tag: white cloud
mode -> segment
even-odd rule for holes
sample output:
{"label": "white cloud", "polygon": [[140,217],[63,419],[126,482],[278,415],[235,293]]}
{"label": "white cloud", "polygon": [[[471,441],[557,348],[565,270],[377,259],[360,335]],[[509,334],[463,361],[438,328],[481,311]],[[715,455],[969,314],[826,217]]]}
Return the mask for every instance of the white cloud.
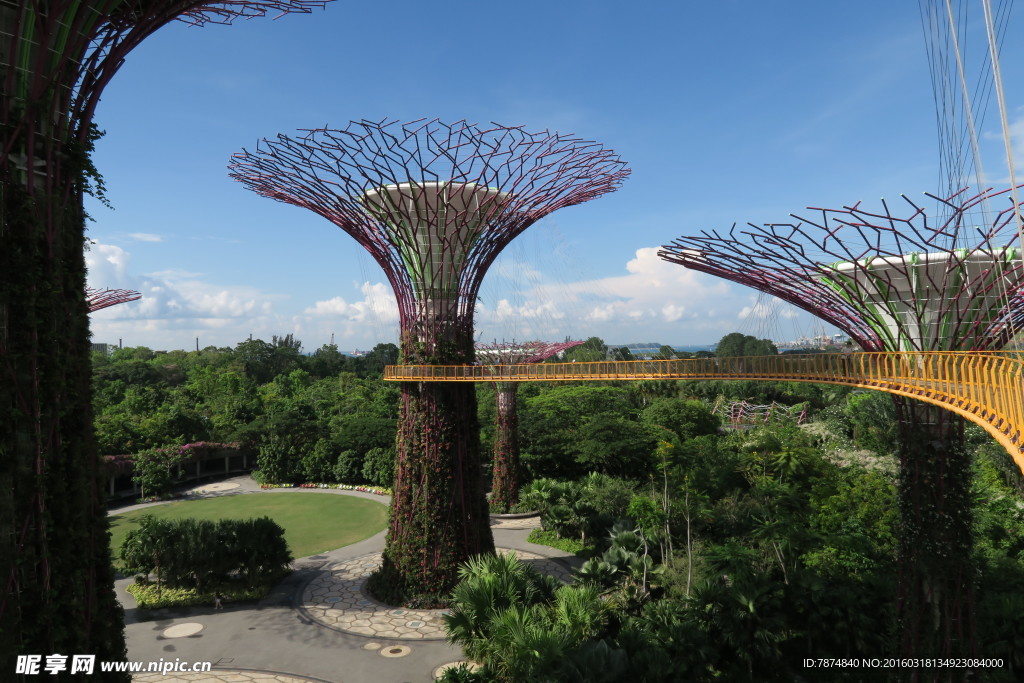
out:
{"label": "white cloud", "polygon": [[586,320],[598,322],[606,322],[612,320],[615,315],[615,305],[610,303],[605,305],[594,307],[586,317]]}
{"label": "white cloud", "polygon": [[[202,345],[233,346],[250,335],[265,339],[290,332],[303,342],[308,351],[333,339],[342,349],[371,348],[375,343],[398,341],[398,309],[392,290],[386,282],[356,281],[342,291],[304,301],[251,286],[214,283],[208,274],[186,270],[169,263],[165,269],[141,275],[132,274],[130,253],[117,245],[94,243],[87,253],[90,286],[131,289],[141,292],[143,299],[95,313],[91,319],[95,341],[110,342],[124,337],[125,343],[160,349],[193,347],[196,336]],[[751,295],[751,290],[659,259],[655,246],[638,249],[619,275],[569,282],[548,277],[545,265],[524,273],[531,281],[521,288],[512,280],[477,303],[475,318],[477,339],[549,339],[601,337],[610,343],[647,342],[705,344],[738,329],[736,312],[749,321],[794,319],[799,313],[792,307]],[[786,335],[791,331],[777,328],[771,331]]]}
{"label": "white cloud", "polygon": [[680,306],[673,303],[666,303],[661,310],[664,320],[669,323],[674,322],[682,318],[686,310],[686,306]]}
{"label": "white cloud", "polygon": [[[794,327],[801,312],[780,302],[758,304],[750,289],[658,259],[656,246],[638,249],[625,264],[625,274],[573,282],[556,282],[543,277],[540,283],[519,293],[521,302],[513,305],[502,299],[494,312],[479,306],[477,319],[478,337],[527,338],[526,328],[551,338],[600,336],[610,343],[640,342],[687,343],[702,344],[716,341],[729,332],[738,331],[736,311],[743,309],[743,317],[792,321]],[[801,330],[784,328],[763,332],[799,336]]]}
{"label": "white cloud", "polygon": [[[89,286],[97,288],[131,289],[143,294],[140,300],[102,310],[91,315],[91,327],[95,341],[111,341],[114,337],[127,339],[129,344],[150,346],[154,348],[180,348],[185,340],[199,336],[204,344],[233,345],[243,337],[237,328],[252,328],[274,321],[273,301],[282,298],[270,295],[254,287],[214,284],[204,279],[204,274],[175,269],[144,275],[132,275],[130,253],[119,246],[93,242],[86,254]],[[210,331],[220,331],[220,335],[209,335]]]}
{"label": "white cloud", "polygon": [[127,236],[137,241],[150,242],[163,242],[162,237],[158,235],[147,233],[131,233]]}
{"label": "white cloud", "polygon": [[[520,305],[512,305],[508,299],[500,299],[493,315],[493,320],[500,321],[545,318],[559,320],[565,318],[565,313],[560,310],[555,302],[551,300]],[[487,309],[481,304],[478,315],[486,317]]]}
{"label": "white cloud", "polygon": [[691,305],[726,295],[730,290],[729,285],[723,281],[681,267],[658,258],[658,247],[646,247],[637,250],[634,257],[624,265],[628,274],[578,282],[562,286],[540,286],[533,291],[537,296],[545,298],[559,296],[568,303],[587,302],[596,299],[604,301],[595,305],[590,305],[583,319],[598,322],[629,321],[633,323],[640,321],[677,322]]}
{"label": "white cloud", "polygon": [[339,318],[343,321],[358,322],[393,323],[399,320],[398,306],[391,288],[383,283],[371,283],[367,281],[358,287],[364,297],[362,300],[350,303],[340,296],[317,302],[311,307],[305,309],[303,314],[316,318]]}

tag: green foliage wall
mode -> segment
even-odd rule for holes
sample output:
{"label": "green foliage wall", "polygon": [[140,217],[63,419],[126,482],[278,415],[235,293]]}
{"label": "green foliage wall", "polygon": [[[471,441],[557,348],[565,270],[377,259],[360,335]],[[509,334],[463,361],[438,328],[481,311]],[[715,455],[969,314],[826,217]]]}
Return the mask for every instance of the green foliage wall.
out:
{"label": "green foliage wall", "polygon": [[227,581],[230,574],[237,571],[248,586],[255,586],[278,578],[292,559],[284,537],[284,530],[270,518],[213,521],[188,519],[166,521],[145,515],[140,522],[140,527],[127,533],[121,551],[121,562],[133,573],[154,573],[159,581],[171,587],[189,587],[201,592]]}

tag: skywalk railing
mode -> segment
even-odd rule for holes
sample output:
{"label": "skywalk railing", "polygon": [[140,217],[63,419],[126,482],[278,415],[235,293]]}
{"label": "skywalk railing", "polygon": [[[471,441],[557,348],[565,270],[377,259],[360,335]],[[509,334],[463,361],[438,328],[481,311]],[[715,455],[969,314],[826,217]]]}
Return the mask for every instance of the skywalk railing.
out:
{"label": "skywalk railing", "polygon": [[397,365],[384,367],[384,380],[391,381],[448,382],[505,382],[635,380],[759,380],[828,383],[862,387],[910,397],[943,406],[982,426],[1004,446],[1024,472],[1024,357],[1019,352],[865,352],[849,354],[818,354],[672,360],[611,361],[493,365]]}

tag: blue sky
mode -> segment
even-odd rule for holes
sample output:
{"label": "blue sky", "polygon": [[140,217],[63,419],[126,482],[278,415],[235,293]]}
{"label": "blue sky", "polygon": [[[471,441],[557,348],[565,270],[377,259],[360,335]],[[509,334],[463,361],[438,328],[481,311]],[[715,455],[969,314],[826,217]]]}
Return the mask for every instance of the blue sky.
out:
{"label": "blue sky", "polygon": [[[334,338],[343,351],[397,339],[395,303],[381,271],[349,236],[313,213],[257,196],[226,175],[229,156],[265,137],[323,125],[341,128],[351,119],[464,119],[572,133],[614,149],[633,169],[620,191],[550,215],[515,241],[485,279],[476,323],[481,340],[602,336],[608,342],[712,343],[733,330],[782,340],[820,330],[808,315],[769,305],[751,290],[657,260],[655,249],[681,235],[743,223],[780,221],[808,206],[833,206],[935,190],[939,179],[935,111],[917,2],[872,0],[858,3],[717,1],[711,2],[538,2],[357,3],[341,0],[311,14],[241,21],[232,26],[167,26],[134,51],[107,88],[95,120],[106,131],[94,158],[106,181],[113,211],[91,202],[90,286],[139,289],[145,298],[92,315],[93,341],[166,349],[233,345],[246,338],[294,333],[310,351]],[[1002,60],[1011,121],[1024,130],[1024,85],[1019,48],[1008,44]],[[994,109],[982,129],[986,169],[996,181],[1007,173]],[[965,45],[968,58],[980,59],[983,43]]]}

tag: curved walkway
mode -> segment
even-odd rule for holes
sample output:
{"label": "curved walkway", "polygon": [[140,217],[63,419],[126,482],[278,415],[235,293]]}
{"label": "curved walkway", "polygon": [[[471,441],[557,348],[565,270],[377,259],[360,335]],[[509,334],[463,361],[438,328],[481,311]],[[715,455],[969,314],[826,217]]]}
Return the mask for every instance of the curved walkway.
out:
{"label": "curved walkway", "polygon": [[[143,611],[125,589],[133,580],[126,577],[115,582],[118,596],[125,608],[129,660],[137,662],[212,662],[214,670],[209,673],[134,674],[136,683],[194,683],[200,681],[258,683],[430,683],[439,669],[462,658],[462,651],[445,643],[440,621],[441,610],[397,610],[374,602],[358,591],[364,578],[375,567],[384,546],[385,531],[349,546],[293,561],[294,572],[259,603],[227,604],[222,611],[206,607]],[[530,530],[538,525],[537,518],[492,520],[496,546],[509,550],[564,580],[579,563],[576,557],[555,549],[526,542]],[[186,499],[248,494],[271,495],[281,491],[353,495],[388,504],[389,497],[334,489],[260,489],[250,477],[234,477],[219,485],[197,485]],[[162,503],[126,506],[111,512],[117,514]],[[168,637],[168,629],[191,634],[181,637]]]}
{"label": "curved walkway", "polygon": [[847,356],[843,354],[823,354],[691,359],[488,365],[389,365],[384,368],[384,380],[389,381],[473,382],[496,382],[677,379],[690,380],[724,379],[773,380],[838,384],[881,391],[938,405],[980,425],[1002,445],[1024,472],[1024,361],[1017,352],[894,351],[890,352],[860,352]]}

